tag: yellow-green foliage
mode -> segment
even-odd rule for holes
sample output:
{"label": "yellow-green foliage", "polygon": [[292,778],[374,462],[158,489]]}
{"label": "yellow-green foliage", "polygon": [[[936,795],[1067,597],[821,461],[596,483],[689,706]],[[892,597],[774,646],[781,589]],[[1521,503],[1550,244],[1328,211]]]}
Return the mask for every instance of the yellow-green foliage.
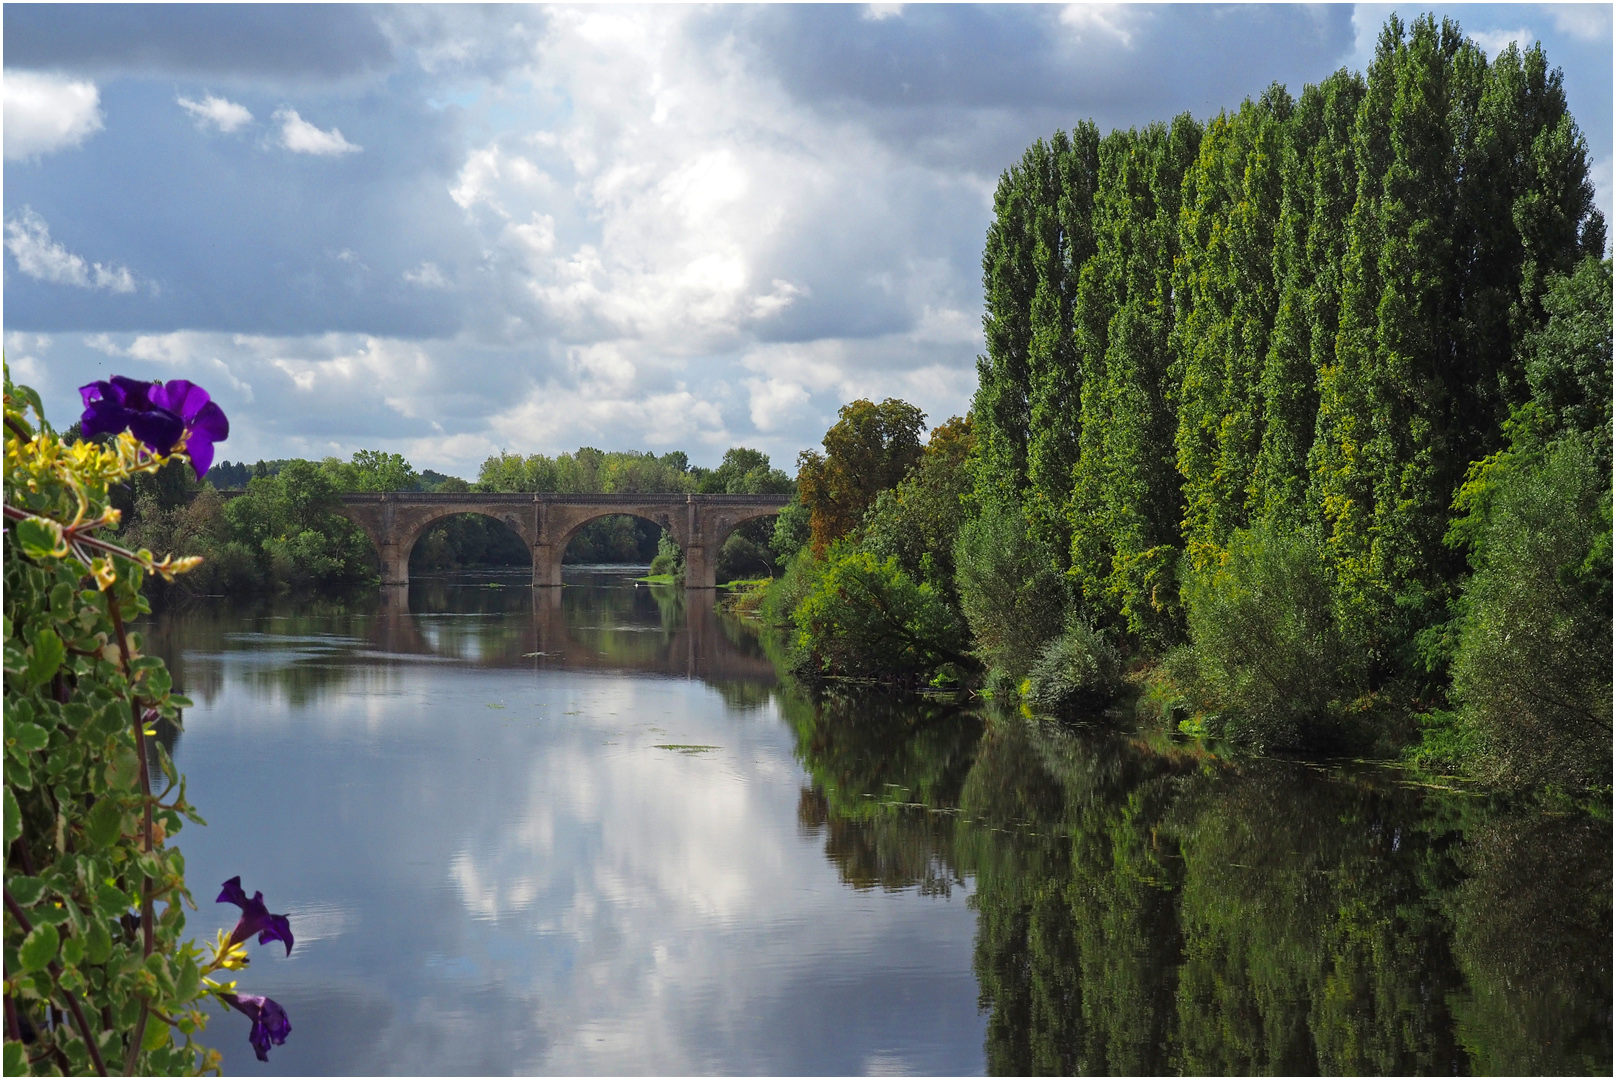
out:
{"label": "yellow-green foliage", "polygon": [[[109,490],[166,464],[124,432],[106,445],[61,440],[46,423],[36,393],[13,384],[5,378],[4,684],[5,714],[5,991],[8,1011],[4,1061],[5,1073],[171,1075],[218,1068],[219,1056],[192,1041],[206,1024],[202,1001],[235,986],[212,976],[241,966],[245,954],[222,939],[207,950],[182,937],[187,889],[182,855],[172,841],[186,821],[200,823],[154,725],[176,724],[187,699],[174,693],[167,668],[126,624],[148,609],[140,587],[149,573],[169,577],[193,568],[198,560],[130,552],[107,539],[119,516],[109,502]],[[31,1025],[34,1038],[25,1044],[18,1020]]]}

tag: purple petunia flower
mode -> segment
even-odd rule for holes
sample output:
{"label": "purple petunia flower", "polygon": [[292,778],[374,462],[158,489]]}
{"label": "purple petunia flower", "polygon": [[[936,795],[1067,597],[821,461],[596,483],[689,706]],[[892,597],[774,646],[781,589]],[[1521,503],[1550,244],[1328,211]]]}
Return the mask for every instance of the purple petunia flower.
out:
{"label": "purple petunia flower", "polygon": [[167,455],[183,439],[198,480],[207,472],[213,459],[213,444],[228,437],[229,425],[224,413],[204,389],[184,379],[148,383],[116,375],[109,381],[97,381],[79,388],[85,407],[81,419],[82,433],[87,438],[129,430],[156,454]]}
{"label": "purple petunia flower", "polygon": [[268,913],[260,892],[256,892],[249,900],[240,884],[241,878],[237,876],[223,883],[223,890],[215,902],[230,902],[240,907],[243,913],[229,939],[231,944],[241,943],[256,933],[260,944],[265,944],[273,940],[283,941],[288,956],[293,948],[293,937],[287,916]]}
{"label": "purple petunia flower", "polygon": [[227,1004],[250,1018],[253,1024],[248,1038],[255,1051],[258,1060],[267,1062],[270,1045],[282,1045],[292,1030],[288,1017],[283,1007],[271,999],[261,996],[224,993],[219,996]]}

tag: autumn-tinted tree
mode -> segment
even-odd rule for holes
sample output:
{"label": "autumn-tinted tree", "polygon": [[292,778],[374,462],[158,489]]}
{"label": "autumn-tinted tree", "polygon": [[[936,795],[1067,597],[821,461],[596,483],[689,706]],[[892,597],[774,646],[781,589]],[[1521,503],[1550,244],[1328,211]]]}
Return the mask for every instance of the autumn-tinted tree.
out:
{"label": "autumn-tinted tree", "polygon": [[922,454],[920,435],[924,428],[924,412],[901,400],[889,398],[878,404],[862,398],[839,409],[839,418],[823,438],[824,454],[805,450],[799,457],[798,491],[800,500],[810,513],[811,546],[817,551],[858,528],[879,493],[896,485]]}

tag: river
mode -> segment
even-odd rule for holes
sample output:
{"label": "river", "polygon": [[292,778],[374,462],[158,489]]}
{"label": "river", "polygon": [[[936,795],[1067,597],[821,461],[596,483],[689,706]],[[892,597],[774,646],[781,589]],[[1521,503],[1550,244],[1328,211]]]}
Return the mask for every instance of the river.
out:
{"label": "river", "polygon": [[521,576],[431,580],[354,602],[191,607],[155,617],[147,640],[194,702],[181,732],[163,732],[207,825],[179,835],[198,908],[187,925],[200,938],[233,924],[237,909],[212,902],[219,882],[236,875],[292,921],[295,951],[256,947],[241,986],[285,1005],[294,1030],[265,1066],[253,1059],[242,1015],[216,1015],[205,1035],[232,1074],[1576,1072],[1611,1072],[1611,831],[1607,819],[1552,815],[1415,785],[1385,767],[1224,756],[1168,735],[989,715],[956,702],[898,702],[864,690],[815,699],[781,679],[757,631],[620,568],[567,568],[567,589],[530,590]]}

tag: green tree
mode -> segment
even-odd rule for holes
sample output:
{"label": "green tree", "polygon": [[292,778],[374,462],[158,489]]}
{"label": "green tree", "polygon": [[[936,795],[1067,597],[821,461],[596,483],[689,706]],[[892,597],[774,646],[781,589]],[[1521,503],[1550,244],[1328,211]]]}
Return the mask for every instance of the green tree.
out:
{"label": "green tree", "polygon": [[1263,405],[1262,439],[1255,473],[1253,506],[1267,519],[1293,528],[1314,517],[1307,498],[1310,479],[1308,462],[1319,417],[1319,375],[1333,363],[1339,321],[1341,264],[1346,252],[1347,222],[1358,188],[1351,137],[1365,90],[1362,76],[1342,69],[1316,86],[1306,86],[1288,125],[1283,168],[1284,191],[1274,249],[1274,277],[1280,292],[1259,392]]}
{"label": "green tree", "polygon": [[957,596],[972,634],[973,649],[1004,689],[1014,685],[1029,671],[1046,645],[1060,634],[1072,605],[1068,582],[1055,567],[1056,556],[1037,541],[1019,507],[994,501],[979,507],[978,515],[962,524],[954,552]]}
{"label": "green tree", "polygon": [[889,398],[878,405],[864,398],[841,407],[838,419],[823,438],[824,454],[805,450],[799,457],[798,490],[800,502],[809,510],[811,543],[816,551],[823,551],[830,543],[857,530],[879,493],[896,485],[923,453],[919,435],[924,429],[924,412],[901,400]]}
{"label": "green tree", "polygon": [[1539,49],[1524,56],[1508,50],[1492,66],[1455,24],[1426,17],[1407,27],[1393,17],[1383,31],[1353,135],[1359,186],[1342,273],[1341,323],[1334,363],[1322,370],[1318,435],[1312,463],[1317,505],[1325,522],[1342,617],[1358,623],[1384,678],[1406,667],[1405,646],[1421,628],[1441,620],[1463,564],[1442,548],[1450,502],[1468,463],[1499,447],[1502,421],[1523,380],[1517,344],[1536,322],[1546,272],[1571,269],[1590,243],[1603,244],[1605,225],[1591,204],[1585,148],[1565,108],[1558,75],[1548,73]]}
{"label": "green tree", "polygon": [[934,429],[918,462],[898,485],[880,493],[865,519],[861,546],[880,557],[896,556],[902,569],[914,580],[930,583],[952,606],[956,607],[953,553],[959,530],[965,519],[964,499],[974,484],[966,463],[974,447],[972,419],[955,417]]}
{"label": "green tree", "polygon": [[1280,222],[1287,134],[1294,103],[1284,89],[1275,84],[1255,103],[1248,99],[1234,116],[1222,114],[1207,125],[1194,166],[1186,172],[1173,291],[1176,312],[1172,332],[1177,389],[1177,461],[1185,501],[1184,540],[1193,564],[1213,558],[1235,529],[1244,527],[1260,504],[1255,478],[1266,410],[1260,389],[1279,299],[1274,275],[1276,234]]}
{"label": "green tree", "polygon": [[1139,641],[1169,641],[1178,633],[1176,568],[1184,500],[1175,464],[1175,390],[1171,383],[1172,271],[1177,256],[1182,182],[1197,153],[1202,129],[1186,115],[1139,131],[1114,132],[1099,144],[1100,179],[1094,202],[1096,252],[1081,271],[1072,317],[1083,369],[1080,446],[1069,513],[1072,536],[1072,572],[1086,601],[1094,610],[1116,615]]}
{"label": "green tree", "polygon": [[375,552],[360,529],[339,512],[340,493],[330,475],[315,463],[295,460],[288,462],[276,475],[250,481],[246,494],[225,503],[224,514],[231,539],[253,553],[263,570],[263,578],[285,588],[342,588],[374,578]]}

